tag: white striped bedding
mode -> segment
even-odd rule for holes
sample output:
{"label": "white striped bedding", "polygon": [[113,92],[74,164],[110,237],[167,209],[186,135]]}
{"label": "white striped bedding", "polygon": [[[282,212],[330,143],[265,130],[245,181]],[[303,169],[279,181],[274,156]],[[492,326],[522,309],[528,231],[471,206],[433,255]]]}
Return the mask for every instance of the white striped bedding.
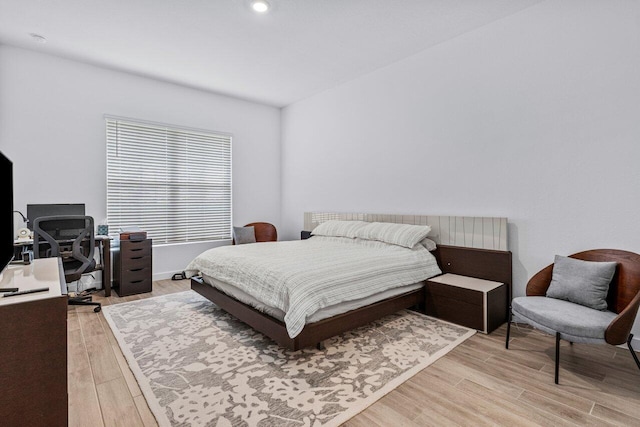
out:
{"label": "white striped bedding", "polygon": [[310,239],[297,241],[269,242],[214,248],[202,253],[191,262],[186,270],[189,275],[203,274],[238,287],[266,305],[277,308],[286,313],[284,319],[289,336],[293,338],[301,332],[307,318],[320,309],[343,302],[367,297],[386,290],[419,282],[441,273],[434,256],[420,244],[411,249],[381,242],[347,238],[315,236]]}

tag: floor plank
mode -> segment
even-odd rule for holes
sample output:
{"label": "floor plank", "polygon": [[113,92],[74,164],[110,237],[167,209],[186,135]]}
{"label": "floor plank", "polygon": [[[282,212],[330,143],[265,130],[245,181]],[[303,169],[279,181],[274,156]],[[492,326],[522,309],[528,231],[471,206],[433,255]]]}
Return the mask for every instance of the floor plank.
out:
{"label": "floor plank", "polygon": [[[512,395],[507,393],[495,392],[465,378],[457,387],[475,395],[478,399],[484,399],[493,402],[502,408],[504,412],[519,416],[525,420],[527,425],[538,425],[559,427],[566,426],[573,426],[574,424],[555,415],[546,411],[540,411],[536,408],[523,402],[518,399],[519,395]],[[515,424],[520,426],[520,423]]]}
{"label": "floor plank", "polygon": [[632,426],[638,424],[638,419],[615,410],[601,405],[596,403],[591,413],[594,416],[612,423],[622,426]]}
{"label": "floor plank", "polygon": [[[562,343],[561,356],[560,384],[555,386],[553,377],[555,338],[521,325],[512,329],[509,351],[504,348],[506,325],[489,335],[477,334],[344,424],[349,427],[382,425],[405,426],[505,425],[540,426],[609,425],[640,425],[640,373],[627,349],[608,346]],[[102,313],[95,314],[90,307],[70,307],[68,314],[69,384],[69,426],[158,426]],[[115,292],[108,299],[96,293],[94,299],[106,305],[138,300],[188,290],[190,281],[161,280],[153,283],[153,292],[121,298]]]}
{"label": "floor plank", "polygon": [[128,392],[128,388],[123,378],[119,378],[97,385],[97,391],[102,409],[104,423],[105,427],[119,426],[126,427],[142,427],[143,423],[133,398]]}
{"label": "floor plank", "polygon": [[101,408],[98,398],[86,348],[82,336],[80,329],[68,331],[68,381],[69,427],[75,427],[94,426],[98,427],[103,425],[102,420]]}
{"label": "floor plank", "polygon": [[141,395],[134,397],[134,402],[137,408],[138,412],[145,427],[157,427],[157,423],[155,418],[148,406],[146,399]]}
{"label": "floor plank", "polygon": [[93,373],[94,379],[96,384],[100,384],[123,376],[122,372],[119,366],[105,332],[99,319],[99,314],[95,313],[92,311],[79,313],[79,319]]}

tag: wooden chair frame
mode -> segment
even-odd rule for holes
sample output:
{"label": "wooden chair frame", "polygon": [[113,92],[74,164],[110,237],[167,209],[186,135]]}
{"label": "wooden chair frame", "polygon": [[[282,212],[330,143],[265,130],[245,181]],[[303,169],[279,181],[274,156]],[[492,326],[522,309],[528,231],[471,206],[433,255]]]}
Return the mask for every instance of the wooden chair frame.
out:
{"label": "wooden chair frame", "polygon": [[[254,222],[245,225],[244,227],[254,227],[256,242],[266,242],[277,241],[277,229],[273,224],[265,222]],[[235,244],[235,239],[232,239],[232,244],[236,245]]]}

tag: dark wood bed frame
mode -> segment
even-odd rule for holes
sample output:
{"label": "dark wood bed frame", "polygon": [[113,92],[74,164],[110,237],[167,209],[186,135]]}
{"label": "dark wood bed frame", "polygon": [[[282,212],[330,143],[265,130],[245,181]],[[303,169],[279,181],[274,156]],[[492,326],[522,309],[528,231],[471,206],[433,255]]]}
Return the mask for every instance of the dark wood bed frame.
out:
{"label": "dark wood bed frame", "polygon": [[[191,288],[233,316],[272,339],[281,346],[293,351],[312,346],[321,346],[322,341],[406,308],[421,307],[425,304],[425,287],[409,292],[313,323],[307,324],[299,335],[294,338],[289,337],[284,323],[251,307],[231,297],[203,282],[202,278],[194,277],[191,281]],[[511,294],[512,269],[510,252],[451,246],[439,245],[434,254],[443,273],[452,273],[507,283],[508,297],[504,307],[510,306]]]}

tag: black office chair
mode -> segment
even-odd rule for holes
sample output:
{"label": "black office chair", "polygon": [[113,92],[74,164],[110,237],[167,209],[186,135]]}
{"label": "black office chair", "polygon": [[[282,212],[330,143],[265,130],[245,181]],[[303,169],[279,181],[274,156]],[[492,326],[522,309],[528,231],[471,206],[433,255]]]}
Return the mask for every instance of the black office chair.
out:
{"label": "black office chair", "polygon": [[[92,216],[70,215],[68,216],[48,216],[36,218],[33,225],[34,239],[34,258],[53,257],[61,257],[63,265],[66,284],[80,279],[82,275],[96,270],[96,263],[94,257],[95,246],[94,223]],[[100,312],[102,303],[92,301],[91,295],[68,297],[68,305],[87,305],[96,306],[93,312]]]}

